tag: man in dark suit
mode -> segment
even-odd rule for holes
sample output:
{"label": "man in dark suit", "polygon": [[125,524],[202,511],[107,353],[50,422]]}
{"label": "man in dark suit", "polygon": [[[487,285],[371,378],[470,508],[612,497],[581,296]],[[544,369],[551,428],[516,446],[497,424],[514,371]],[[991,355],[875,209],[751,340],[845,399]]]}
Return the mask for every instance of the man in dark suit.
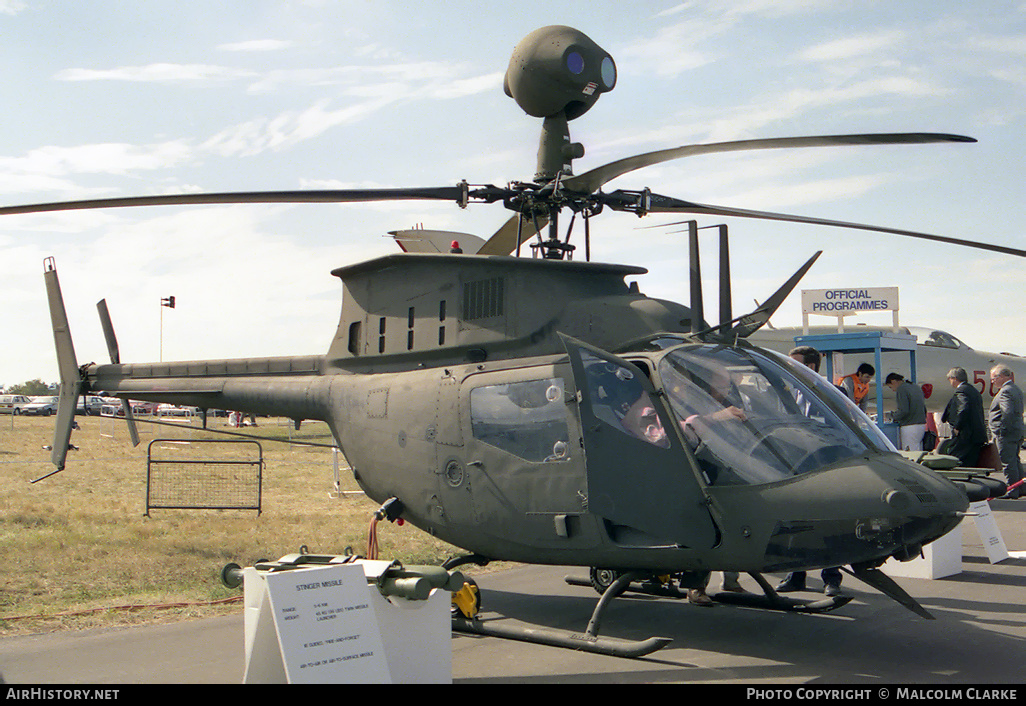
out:
{"label": "man in dark suit", "polygon": [[981,393],[967,381],[967,373],[962,367],[951,368],[947,376],[949,382],[955,391],[942,416],[942,421],[951,425],[953,433],[953,444],[944,452],[959,458],[961,467],[976,467],[982,447],[988,442]]}
{"label": "man in dark suit", "polygon": [[[1023,470],[1019,456],[1024,434],[1023,411],[1023,393],[1012,381],[1012,372],[1007,366],[999,365],[993,368],[990,373],[992,388],[999,388],[995,395],[989,410],[989,428],[994,439],[1009,487],[1023,478]],[[1005,495],[1006,499],[1018,499],[1023,492],[1018,488]]]}

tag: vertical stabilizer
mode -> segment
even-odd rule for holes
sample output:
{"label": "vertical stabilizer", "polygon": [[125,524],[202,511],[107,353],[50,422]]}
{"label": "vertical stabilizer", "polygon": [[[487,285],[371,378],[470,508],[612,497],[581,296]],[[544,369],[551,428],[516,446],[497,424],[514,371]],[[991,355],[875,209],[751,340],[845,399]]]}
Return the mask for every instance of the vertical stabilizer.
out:
{"label": "vertical stabilizer", "polygon": [[63,470],[68,449],[78,399],[82,385],[54,260],[50,257],[44,260],[44,276],[59,368],[60,382],[59,399],[51,458],[58,471]]}

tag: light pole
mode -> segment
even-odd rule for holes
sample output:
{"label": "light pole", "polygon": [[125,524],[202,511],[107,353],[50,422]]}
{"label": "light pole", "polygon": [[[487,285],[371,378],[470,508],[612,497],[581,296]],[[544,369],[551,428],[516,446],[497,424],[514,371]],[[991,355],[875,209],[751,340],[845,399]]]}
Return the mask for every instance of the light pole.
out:
{"label": "light pole", "polygon": [[175,308],[175,297],[174,295],[161,299],[160,318],[160,345],[159,362],[163,361],[162,348],[163,324],[163,307],[171,308],[171,309]]}

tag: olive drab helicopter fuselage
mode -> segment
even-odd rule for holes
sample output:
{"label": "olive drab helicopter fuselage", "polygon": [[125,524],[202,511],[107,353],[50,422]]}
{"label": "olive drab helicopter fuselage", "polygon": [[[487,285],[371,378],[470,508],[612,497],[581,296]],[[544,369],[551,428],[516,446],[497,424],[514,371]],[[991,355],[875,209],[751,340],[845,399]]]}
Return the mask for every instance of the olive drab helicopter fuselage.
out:
{"label": "olive drab helicopter fuselage", "polygon": [[[515,214],[472,254],[398,253],[336,270],[343,289],[341,320],[326,356],[123,364],[105,302],[98,307],[112,363],[78,366],[52,258],[44,268],[62,384],[52,458],[63,469],[78,395],[102,391],[122,398],[130,431],[134,430],[129,398],[327,422],[367,496],[424,530],[470,552],[470,559],[573,565],[611,572],[583,645],[577,636],[553,638],[550,644],[635,656],[662,645],[626,649],[596,638],[598,615],[611,598],[637,580],[672,574],[683,588],[698,586],[710,570],[747,571],[764,587],[766,607],[812,611],[843,606],[837,598],[822,604],[789,603],[770,588],[761,572],[840,566],[922,615],[926,612],[878,569],[889,558],[908,559],[958,524],[968,504],[964,491],[932,471],[903,459],[868,419],[827,381],[783,355],[755,348],[744,339],[763,325],[815,260],[815,256],[755,312],[732,318],[724,230],[721,234],[720,323],[710,326],[702,314],[696,222],[690,221],[691,306],[646,297],[629,277],[644,274],[644,268],[590,262],[590,221],[606,208],[637,214],[682,213],[765,219],[871,230],[1024,256],[1026,252],[1007,247],[875,226],[700,204],[641,190],[602,192],[605,183],[643,167],[693,155],[742,150],[973,141],[970,137],[926,133],[777,138],[693,145],[628,157],[575,176],[571,165],[584,148],[570,141],[568,122],[586,113],[618,80],[612,57],[576,29],[554,25],[529,34],[514,51],[503,87],[529,115],[544,118],[535,179],[502,187],[461,183],[453,187],[167,195],[2,207],[0,215],[60,210],[213,203],[450,200],[461,205],[500,202]],[[583,225],[585,261],[575,261],[569,239],[575,223]],[[565,240],[559,236],[559,214],[573,213]]]}
{"label": "olive drab helicopter fuselage", "polygon": [[[932,541],[954,527],[963,499],[957,488],[923,468],[899,459],[876,428],[835,390],[786,358],[753,348],[688,341],[692,311],[678,304],[646,297],[625,283],[624,276],[644,273],[641,268],[581,262],[458,255],[393,255],[334,271],[343,281],[342,320],[326,357],[89,366],[85,372],[88,389],[112,391],[130,398],[324,420],[332,429],[362,488],[376,501],[399,498],[405,519],[442,539],[485,557],[540,563],[679,571],[684,568],[773,571],[821,566],[840,550],[848,564],[870,561]],[[718,410],[709,382],[719,376],[729,379],[748,418],[716,424],[699,420]]]}

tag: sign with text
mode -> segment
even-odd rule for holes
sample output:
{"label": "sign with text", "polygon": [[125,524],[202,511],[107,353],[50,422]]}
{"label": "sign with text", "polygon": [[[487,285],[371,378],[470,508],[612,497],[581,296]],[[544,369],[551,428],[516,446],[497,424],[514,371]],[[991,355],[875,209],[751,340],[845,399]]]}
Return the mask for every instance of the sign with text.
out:
{"label": "sign with text", "polygon": [[363,567],[353,564],[344,564],[309,570],[287,571],[266,575],[266,587],[289,683],[389,683],[391,678],[375,611],[375,603],[371,598]]}
{"label": "sign with text", "polygon": [[842,288],[818,290],[802,290],[802,306],[803,314],[809,314],[833,316],[847,316],[866,312],[887,311],[898,311],[898,287],[879,287],[877,288]]}
{"label": "sign with text", "polygon": [[988,502],[984,500],[970,503],[969,510],[972,515],[978,532],[989,560],[993,564],[1001,562],[1010,556]]}

